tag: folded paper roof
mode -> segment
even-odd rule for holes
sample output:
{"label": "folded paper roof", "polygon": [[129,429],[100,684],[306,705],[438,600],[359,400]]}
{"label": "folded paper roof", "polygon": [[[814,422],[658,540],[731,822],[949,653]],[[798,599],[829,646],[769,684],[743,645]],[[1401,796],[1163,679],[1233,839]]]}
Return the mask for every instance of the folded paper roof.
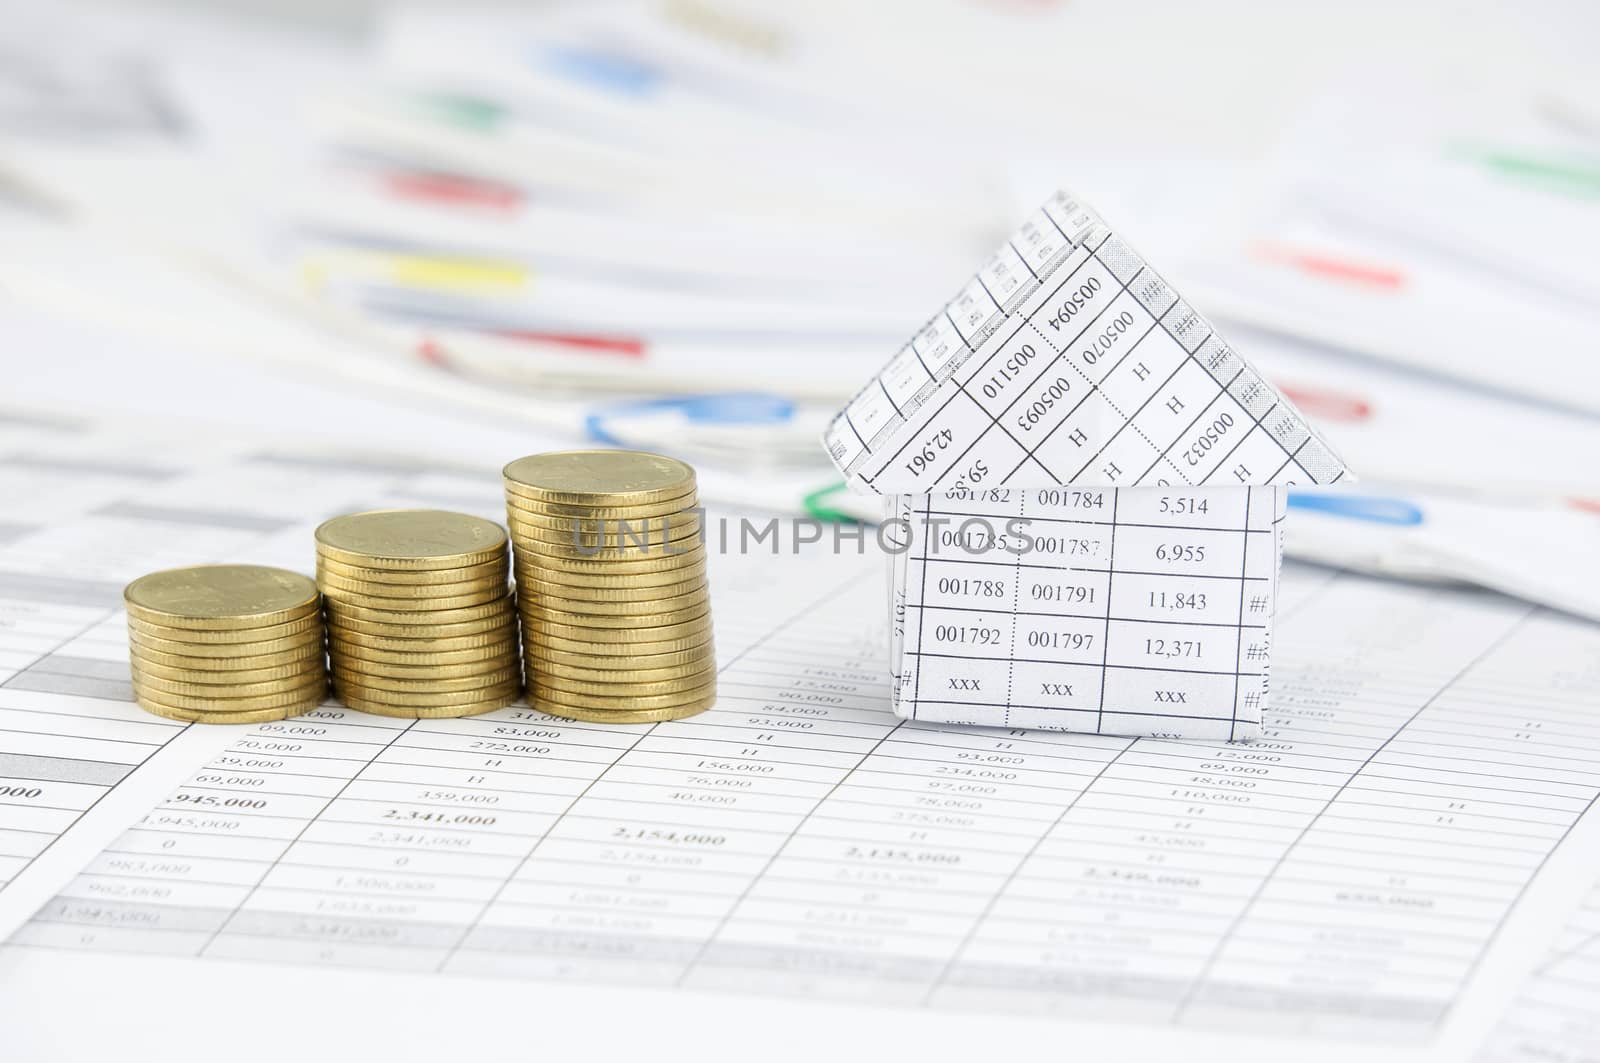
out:
{"label": "folded paper roof", "polygon": [[884,494],[952,493],[1003,486],[1031,489],[1071,485],[1105,487],[1176,485],[1241,486],[1331,484],[1351,477],[1343,462],[1286,398],[1276,390],[1095,213],[1064,192],[1058,192],[1027,220],[964,287],[860,391],[824,432],[827,451],[854,488]]}

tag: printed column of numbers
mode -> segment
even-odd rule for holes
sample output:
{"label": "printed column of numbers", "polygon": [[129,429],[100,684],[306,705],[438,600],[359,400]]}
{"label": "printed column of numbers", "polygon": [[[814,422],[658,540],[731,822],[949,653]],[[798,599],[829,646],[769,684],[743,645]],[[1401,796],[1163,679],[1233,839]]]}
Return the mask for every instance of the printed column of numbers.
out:
{"label": "printed column of numbers", "polygon": [[[797,915],[788,920],[752,887],[780,854],[795,850],[795,831],[896,725],[886,711],[877,646],[846,645],[833,614],[788,629],[781,644],[769,642],[751,651],[723,676],[717,708],[699,717],[646,729],[590,786],[515,872],[452,959],[448,969],[469,972],[675,984],[714,950],[741,971],[794,970],[777,946],[785,939],[813,937],[825,930]],[[762,914],[750,935],[730,934],[730,922],[738,913]],[[845,829],[856,845],[870,845],[865,836]],[[790,893],[803,896],[809,887],[789,882]]]}
{"label": "printed column of numbers", "polygon": [[[1445,1016],[1528,883],[1600,794],[1600,730],[1592,709],[1600,700],[1600,640],[1588,622],[1527,609],[1503,598],[1494,605],[1514,619],[1454,677],[1365,762],[1278,863],[1216,955],[1188,1010],[1196,1021],[1227,1020],[1258,1007],[1263,998],[1296,1010],[1334,989],[1389,1001],[1387,1012],[1370,1015],[1373,1021],[1437,1023]],[[1527,699],[1529,674],[1547,677],[1536,704]],[[1330,940],[1342,943],[1332,956],[1325,946]]]}
{"label": "printed column of numbers", "polygon": [[[1271,1017],[1349,1025],[1393,1014],[1403,1026],[1435,1017],[1417,1014],[1406,981],[1391,976],[1396,964],[1413,964],[1438,941],[1428,911],[1450,905],[1460,889],[1445,877],[1417,880],[1403,893],[1375,882],[1382,869],[1443,841],[1443,828],[1432,824],[1403,844],[1328,818],[1340,802],[1378,816],[1386,803],[1405,808],[1404,794],[1430,792],[1452,778],[1408,757],[1373,772],[1373,759],[1403,739],[1422,708],[1515,622],[1520,608],[1453,606],[1448,621],[1428,624],[1431,601],[1401,589],[1375,603],[1371,587],[1334,579],[1316,592],[1313,605],[1322,621],[1282,647],[1286,663],[1260,740],[1249,745],[1141,740],[1128,746],[1064,814],[1009,881],[931,1000],[937,1004],[1069,1012],[1161,1021],[1227,1019],[1257,1027]],[[1357,662],[1328,657],[1326,647],[1362,639],[1384,648]],[[1315,855],[1304,845],[1308,830],[1325,823],[1332,829]],[[1464,948],[1481,949],[1488,933],[1479,926]]]}
{"label": "printed column of numbers", "polygon": [[905,575],[911,641],[905,679],[921,719],[1162,735],[1176,719],[1192,732],[1196,721],[1211,721],[1215,737],[1231,738],[1236,714],[1258,719],[1277,557],[1273,523],[1276,499],[1273,490],[1190,489],[1123,491],[1064,488],[1026,492],[1003,489],[924,499],[917,516],[926,524]]}

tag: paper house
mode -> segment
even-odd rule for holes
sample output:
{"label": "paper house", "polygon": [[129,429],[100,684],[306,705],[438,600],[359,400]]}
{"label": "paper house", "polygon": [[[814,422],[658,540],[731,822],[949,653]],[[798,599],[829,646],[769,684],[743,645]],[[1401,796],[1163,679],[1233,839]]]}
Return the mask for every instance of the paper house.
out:
{"label": "paper house", "polygon": [[1056,193],[852,400],[830,425],[823,441],[852,488],[887,496],[894,709],[901,717],[955,723],[1153,737],[1247,740],[1258,734],[1267,692],[1286,487],[1347,480],[1346,467],[1289,402],[1093,212],[1065,193]]}

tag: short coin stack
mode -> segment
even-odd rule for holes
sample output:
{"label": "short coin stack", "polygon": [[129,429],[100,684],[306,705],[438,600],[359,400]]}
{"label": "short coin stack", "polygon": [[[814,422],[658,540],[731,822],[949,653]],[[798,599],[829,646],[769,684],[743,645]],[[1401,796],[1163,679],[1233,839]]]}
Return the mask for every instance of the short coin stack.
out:
{"label": "short coin stack", "polygon": [[250,565],[211,565],[160,571],[136,579],[123,591],[129,626],[132,681],[137,703],[153,714],[176,720],[219,723],[255,723],[279,720],[305,712],[321,703],[327,695],[324,631],[317,588],[309,578],[283,569]]}
{"label": "short coin stack", "polygon": [[468,515],[438,510],[386,510],[346,515],[325,522],[316,530],[317,578],[327,616],[330,660],[336,694],[349,707],[386,716],[425,718],[468,716],[491,711],[517,699],[522,688],[514,605],[508,584],[509,554],[506,533],[498,524]]}
{"label": "short coin stack", "polygon": [[715,665],[709,595],[694,472],[686,464],[660,455],[626,451],[574,451],[528,456],[507,464],[503,473],[509,523],[515,547],[517,585],[530,704],[550,714],[573,719],[625,723],[653,722],[687,717],[708,709],[715,699]]}

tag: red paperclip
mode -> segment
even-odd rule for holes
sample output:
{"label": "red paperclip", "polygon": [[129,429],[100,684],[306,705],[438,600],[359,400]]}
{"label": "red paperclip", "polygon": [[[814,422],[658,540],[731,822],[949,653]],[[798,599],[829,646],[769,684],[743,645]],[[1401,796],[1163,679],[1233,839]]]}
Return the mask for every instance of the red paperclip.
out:
{"label": "red paperclip", "polygon": [[1269,242],[1257,242],[1251,246],[1251,253],[1262,260],[1290,266],[1312,275],[1389,290],[1398,290],[1405,285],[1405,275],[1397,269],[1376,264],[1358,262],[1314,251],[1309,251]]}
{"label": "red paperclip", "polygon": [[1301,388],[1289,385],[1277,384],[1279,391],[1308,414],[1320,420],[1347,422],[1359,422],[1369,420],[1372,415],[1372,407],[1368,401],[1358,396],[1322,389]]}

